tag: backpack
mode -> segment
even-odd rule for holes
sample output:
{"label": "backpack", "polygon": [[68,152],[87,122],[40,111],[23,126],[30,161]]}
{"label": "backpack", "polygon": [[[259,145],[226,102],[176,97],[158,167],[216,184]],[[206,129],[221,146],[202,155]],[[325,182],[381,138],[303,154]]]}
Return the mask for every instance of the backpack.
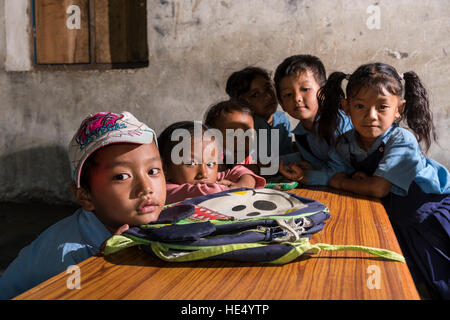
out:
{"label": "backpack", "polygon": [[360,246],[346,245],[310,244],[311,235],[322,230],[330,216],[329,209],[323,204],[315,200],[302,197],[294,194],[266,188],[260,189],[240,188],[194,198],[166,206],[157,221],[137,227],[132,227],[120,236],[114,236],[107,240],[103,255],[108,255],[129,247],[139,245],[143,251],[166,261],[179,262],[214,259],[275,264],[285,264],[306,253],[311,254],[324,250],[348,250],[361,251],[391,260],[404,262],[404,258],[399,254],[388,250]]}

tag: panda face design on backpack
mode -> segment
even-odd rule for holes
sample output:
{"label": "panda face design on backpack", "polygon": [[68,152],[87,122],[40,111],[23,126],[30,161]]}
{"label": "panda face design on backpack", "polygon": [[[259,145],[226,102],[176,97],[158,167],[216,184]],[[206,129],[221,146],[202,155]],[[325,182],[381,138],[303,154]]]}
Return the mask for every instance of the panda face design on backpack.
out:
{"label": "panda face design on backpack", "polygon": [[199,206],[212,210],[239,220],[264,216],[283,215],[292,211],[304,208],[306,205],[296,198],[291,196],[287,193],[270,189],[249,190],[233,192],[223,197],[212,198],[197,204]]}

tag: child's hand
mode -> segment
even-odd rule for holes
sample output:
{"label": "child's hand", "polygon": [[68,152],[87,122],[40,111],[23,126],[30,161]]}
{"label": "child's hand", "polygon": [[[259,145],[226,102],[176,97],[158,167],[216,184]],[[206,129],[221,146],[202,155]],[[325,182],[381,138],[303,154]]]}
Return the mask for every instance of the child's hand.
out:
{"label": "child's hand", "polygon": [[287,165],[285,165],[283,160],[281,160],[280,165],[279,172],[286,178],[292,181],[296,181],[298,182],[302,181],[304,183],[306,179],[305,178],[303,170],[297,163],[291,163]]}
{"label": "child's hand", "polygon": [[[111,236],[120,235],[129,229],[129,225],[128,224],[124,224],[111,234],[113,235]],[[104,250],[106,246],[108,239],[104,241],[100,247],[100,250],[98,254],[99,256],[103,256],[104,254]]]}
{"label": "child's hand", "polygon": [[215,183],[226,186],[227,187],[231,187],[233,184],[233,182],[229,180],[225,179],[221,179],[223,180],[219,180]]}
{"label": "child's hand", "polygon": [[338,189],[342,189],[342,184],[344,180],[348,178],[347,174],[343,173],[345,172],[340,172],[338,173],[337,173],[329,180],[328,185],[333,188]]}
{"label": "child's hand", "polygon": [[352,175],[352,179],[357,180],[364,180],[368,178],[369,176],[364,173],[365,172],[358,171],[356,172]]}
{"label": "child's hand", "polygon": [[247,174],[243,174],[245,175],[241,176],[238,182],[234,183],[231,184],[230,188],[255,188],[256,184],[256,180],[255,179],[252,175]]}
{"label": "child's hand", "polygon": [[114,235],[120,235],[129,229],[129,225],[127,224],[125,224],[123,225],[116,230],[113,234]]}

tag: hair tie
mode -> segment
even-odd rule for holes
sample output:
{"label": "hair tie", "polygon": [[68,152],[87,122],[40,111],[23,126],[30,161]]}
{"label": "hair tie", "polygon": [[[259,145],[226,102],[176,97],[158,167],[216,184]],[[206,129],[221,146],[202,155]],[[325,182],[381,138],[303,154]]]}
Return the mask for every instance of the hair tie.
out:
{"label": "hair tie", "polygon": [[345,78],[348,82],[351,76],[351,74],[346,74]]}
{"label": "hair tie", "polygon": [[402,73],[398,73],[399,78],[402,80],[404,80],[404,74]]}

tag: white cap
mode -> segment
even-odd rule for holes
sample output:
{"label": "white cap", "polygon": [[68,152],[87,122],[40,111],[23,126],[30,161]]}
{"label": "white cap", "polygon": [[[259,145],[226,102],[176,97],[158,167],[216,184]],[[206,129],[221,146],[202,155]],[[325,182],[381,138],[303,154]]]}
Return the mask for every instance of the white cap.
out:
{"label": "white cap", "polygon": [[80,178],[83,165],[86,159],[97,150],[108,145],[117,143],[149,144],[155,141],[157,146],[157,137],[155,132],[145,124],[137,120],[131,113],[125,111],[119,114],[107,112],[102,112],[94,114],[90,114],[84,119],[69,145],[69,155],[72,172],[72,178],[78,189],[80,186]]}

